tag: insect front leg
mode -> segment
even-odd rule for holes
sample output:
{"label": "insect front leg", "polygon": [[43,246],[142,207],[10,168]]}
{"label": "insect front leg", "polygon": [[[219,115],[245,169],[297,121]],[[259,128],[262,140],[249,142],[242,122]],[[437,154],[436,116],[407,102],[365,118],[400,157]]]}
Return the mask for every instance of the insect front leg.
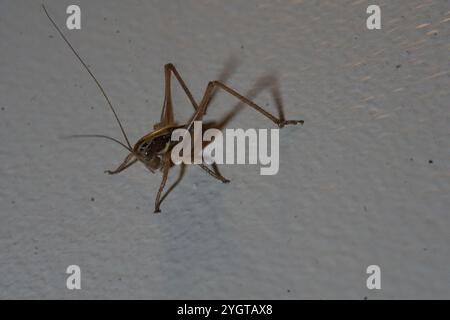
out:
{"label": "insect front leg", "polygon": [[126,169],[138,161],[138,159],[133,157],[135,156],[131,153],[129,154],[128,154],[124,161],[114,170],[106,170],[105,173],[107,173],[111,175],[113,174],[117,174]]}

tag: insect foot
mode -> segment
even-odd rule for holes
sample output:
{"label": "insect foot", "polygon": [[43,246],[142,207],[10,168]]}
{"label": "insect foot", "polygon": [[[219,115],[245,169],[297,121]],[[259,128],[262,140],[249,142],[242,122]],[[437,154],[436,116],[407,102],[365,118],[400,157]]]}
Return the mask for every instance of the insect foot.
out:
{"label": "insect foot", "polygon": [[107,173],[109,175],[114,175],[122,171],[123,170],[105,170],[104,173]]}
{"label": "insect foot", "polygon": [[303,125],[304,124],[304,120],[285,120],[278,123],[279,128],[283,128],[286,125],[295,125],[299,124]]}

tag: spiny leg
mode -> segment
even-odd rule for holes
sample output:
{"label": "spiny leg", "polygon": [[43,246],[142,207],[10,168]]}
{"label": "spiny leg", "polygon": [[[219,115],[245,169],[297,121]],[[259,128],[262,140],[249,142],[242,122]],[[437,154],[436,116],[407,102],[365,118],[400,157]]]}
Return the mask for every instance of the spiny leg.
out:
{"label": "spiny leg", "polygon": [[[271,93],[275,101],[276,106],[278,111],[280,121],[284,121],[285,119],[283,110],[283,106],[280,93],[276,86],[274,86],[275,78],[271,76],[267,76],[259,79],[252,90],[248,91],[245,95],[249,100],[253,100],[261,92],[267,87],[272,86]],[[220,130],[226,127],[229,122],[234,118],[241,109],[243,102],[239,100],[237,104],[235,104],[231,111],[226,114],[220,121],[215,121],[208,123],[204,123],[203,125],[205,129],[214,128]],[[214,91],[212,97],[208,106],[211,104],[217,91]]]}
{"label": "spiny leg", "polygon": [[131,153],[129,154],[128,154],[124,161],[114,170],[106,170],[105,173],[107,173],[111,175],[121,173],[119,172],[123,171],[138,161],[137,157],[132,160],[131,159],[135,156]]}
{"label": "spiny leg", "polygon": [[[222,83],[226,83],[231,76],[235,71],[239,64],[239,60],[235,54],[233,54],[224,62],[223,67],[220,73],[216,79]],[[212,98],[211,96],[210,104],[213,103],[216,97],[216,93],[213,93]],[[205,109],[204,113],[206,116],[207,110],[207,109]]]}
{"label": "spiny leg", "polygon": [[213,94],[214,92],[214,87],[212,82],[209,82],[206,88],[202,99],[197,110],[193,114],[185,127],[188,131],[190,130],[195,120],[202,120],[205,110],[210,102]]}
{"label": "spiny leg", "polygon": [[[201,104],[200,109],[206,109],[209,103],[210,97],[213,94],[210,92],[216,88],[220,88],[239,99],[241,101],[251,107],[265,116],[281,128],[287,125],[303,124],[305,122],[302,120],[289,120],[279,119],[250,100],[229,87],[220,82],[216,81],[213,81],[208,83],[207,91],[209,91],[208,97],[204,97],[208,100]],[[196,120],[201,120],[204,114],[203,110],[198,110]]]}
{"label": "spiny leg", "polygon": [[154,213],[158,213],[161,212],[160,208],[161,200],[160,202],[161,194],[167,181],[169,169],[170,169],[170,155],[171,154],[167,153],[164,155],[163,170],[163,174],[162,179],[155,201],[155,208]]}

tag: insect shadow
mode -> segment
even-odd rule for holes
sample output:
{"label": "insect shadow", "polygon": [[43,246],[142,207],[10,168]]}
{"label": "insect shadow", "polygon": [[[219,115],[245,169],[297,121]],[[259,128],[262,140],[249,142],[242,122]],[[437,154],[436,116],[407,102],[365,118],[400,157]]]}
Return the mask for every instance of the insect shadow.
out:
{"label": "insect shadow", "polygon": [[[155,200],[155,213],[160,212],[160,206],[170,193],[179,183],[185,174],[187,164],[181,163],[178,177],[170,187],[163,193],[168,177],[169,170],[176,165],[171,160],[171,150],[179,142],[170,140],[173,130],[184,128],[192,135],[194,121],[202,121],[203,117],[219,89],[237,98],[238,102],[224,118],[218,121],[203,122],[203,130],[214,129],[222,130],[243,106],[249,106],[273,122],[280,128],[288,125],[303,124],[303,120],[286,120],[283,111],[281,98],[275,77],[265,77],[260,79],[254,89],[248,92],[247,96],[242,95],[227,85],[225,85],[223,80],[209,81],[202,98],[198,104],[186,84],[173,64],[169,63],[164,66],[165,85],[164,100],[159,122],[155,124],[153,130],[141,138],[132,146],[117,114],[110,100],[103,87],[57,25],[49,14],[44,5],[42,5],[44,11],[50,21],[74,54],[95,82],[104,97],[118,124],[125,142],[112,137],[100,134],[88,134],[65,136],[69,138],[93,137],[107,139],[119,144],[129,152],[121,164],[116,169],[104,171],[111,175],[120,173],[139,161],[151,172],[162,171],[162,179]],[[173,76],[177,80],[194,109],[192,115],[187,123],[181,124],[175,123],[172,101],[172,82]],[[271,87],[278,113],[278,118],[251,100],[266,87]],[[198,166],[214,178],[224,183],[231,182],[221,174],[216,162],[210,165],[201,162]],[[219,78],[226,79],[231,75],[231,70],[237,66],[237,60],[232,57],[226,64]],[[208,144],[203,143],[203,149]]]}

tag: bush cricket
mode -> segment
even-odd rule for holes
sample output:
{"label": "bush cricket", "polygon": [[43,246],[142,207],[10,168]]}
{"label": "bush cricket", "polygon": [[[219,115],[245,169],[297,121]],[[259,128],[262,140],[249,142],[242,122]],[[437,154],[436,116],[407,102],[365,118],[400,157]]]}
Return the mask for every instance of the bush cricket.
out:
{"label": "bush cricket", "polygon": [[[163,193],[167,180],[170,168],[174,166],[170,154],[172,147],[179,142],[171,140],[171,133],[178,128],[184,128],[190,131],[195,120],[200,122],[205,114],[215,92],[220,89],[237,98],[239,102],[252,108],[266,117],[282,129],[286,125],[304,124],[304,120],[285,120],[282,112],[278,118],[220,81],[209,81],[200,103],[197,103],[181,76],[173,64],[169,63],[164,66],[165,86],[164,101],[159,122],[155,124],[153,130],[141,138],[132,146],[115,110],[103,87],[57,25],[49,14],[44,5],[42,5],[43,9],[49,20],[94,81],[104,97],[118,124],[124,138],[125,143],[107,135],[95,134],[73,135],[69,137],[95,137],[109,139],[121,145],[128,153],[124,160],[116,169],[104,171],[111,175],[120,173],[139,161],[151,172],[162,171],[162,179],[156,196],[154,212],[158,214],[162,202],[177,185],[185,174],[186,164],[181,163],[179,175],[172,185]],[[171,85],[172,75],[176,79],[187,96],[194,110],[188,122],[182,125],[175,123],[172,102]],[[202,162],[199,167],[216,179],[226,184],[230,181],[222,176],[216,163],[209,166]],[[229,119],[224,120],[226,121],[205,123],[204,129],[212,128],[223,129]]]}

